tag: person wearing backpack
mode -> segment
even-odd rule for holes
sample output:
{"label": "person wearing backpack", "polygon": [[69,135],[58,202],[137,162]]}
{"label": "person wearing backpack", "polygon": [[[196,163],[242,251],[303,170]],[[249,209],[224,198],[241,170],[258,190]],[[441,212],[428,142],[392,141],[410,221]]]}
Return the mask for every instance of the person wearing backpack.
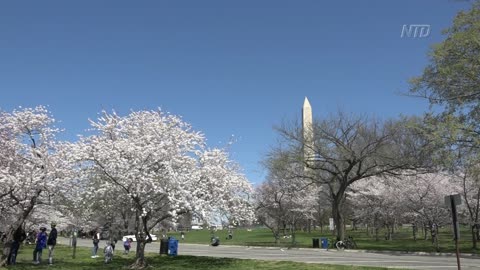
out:
{"label": "person wearing backpack", "polygon": [[41,262],[41,258],[43,249],[46,248],[47,244],[47,238],[46,227],[40,227],[40,232],[37,236],[36,246],[33,253],[33,263],[36,264],[40,264]]}

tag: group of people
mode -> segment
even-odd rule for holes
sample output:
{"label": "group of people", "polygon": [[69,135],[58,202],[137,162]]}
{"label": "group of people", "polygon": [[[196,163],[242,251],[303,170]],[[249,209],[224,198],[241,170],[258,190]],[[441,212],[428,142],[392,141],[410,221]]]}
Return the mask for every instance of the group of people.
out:
{"label": "group of people", "polygon": [[[49,251],[48,258],[49,264],[53,264],[53,253],[57,240],[57,236],[56,223],[52,222],[50,234],[46,234],[46,227],[40,227],[40,233],[36,234],[35,241],[35,247],[33,251],[33,264],[40,264],[43,250],[48,247]],[[10,265],[15,265],[18,252],[21,244],[27,237],[26,233],[22,227],[20,227],[13,233],[13,240],[11,244],[10,252],[6,262]]]}
{"label": "group of people", "polygon": [[[105,263],[109,263],[112,261],[115,248],[115,245],[117,241],[115,238],[114,241],[107,241],[104,249],[104,253]],[[97,252],[98,252],[100,239],[99,238],[99,234],[94,234],[93,238],[92,239],[93,241],[92,258],[96,258],[98,257]]]}
{"label": "group of people", "polygon": [[[51,226],[50,234],[47,234],[47,228],[43,226],[39,228],[39,233],[29,233],[28,237],[33,237],[35,240],[31,243],[36,245],[33,251],[33,264],[41,264],[43,249],[48,248],[49,251],[48,256],[48,263],[53,265],[53,257],[54,249],[57,243],[57,234],[56,223],[52,221]],[[18,252],[22,242],[27,239],[27,235],[22,227],[19,227],[14,233],[9,255],[8,257],[7,264],[11,265],[15,265]],[[112,261],[117,240],[115,239],[112,241],[107,241],[104,250],[105,263],[108,263]],[[95,233],[92,239],[93,241],[92,258],[98,257],[99,242],[99,235]],[[131,248],[132,238],[128,238],[123,242],[124,250],[124,254],[128,254]]]}
{"label": "group of people", "polygon": [[[112,261],[117,241],[115,237],[113,241],[107,241],[104,250],[104,257],[105,263],[109,263]],[[94,234],[93,239],[92,237],[93,243],[92,255],[91,258],[95,258],[100,257],[96,254],[98,253],[99,245],[99,238],[98,234]],[[128,238],[123,242],[124,250],[124,254],[128,254],[130,250],[132,241],[134,240],[132,238]]]}
{"label": "group of people", "polygon": [[57,238],[57,234],[56,223],[52,222],[51,225],[51,229],[50,234],[46,234],[46,227],[41,227],[40,229],[40,233],[37,234],[36,240],[36,244],[35,248],[33,252],[33,260],[34,264],[40,264],[41,262],[42,252],[48,245],[49,252],[48,256],[48,260],[49,264],[53,264],[53,252],[56,244]]}

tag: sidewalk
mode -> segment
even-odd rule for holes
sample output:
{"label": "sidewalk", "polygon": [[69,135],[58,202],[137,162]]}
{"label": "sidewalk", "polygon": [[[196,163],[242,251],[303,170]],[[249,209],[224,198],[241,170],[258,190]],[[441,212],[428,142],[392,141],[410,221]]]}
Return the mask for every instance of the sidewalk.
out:
{"label": "sidewalk", "polygon": [[[286,249],[320,251],[346,252],[363,253],[377,253],[381,254],[402,255],[406,255],[429,256],[437,256],[456,257],[456,253],[429,252],[417,251],[402,251],[380,250],[374,250],[356,249],[352,249],[338,250],[334,248],[330,249],[314,248],[298,248],[292,247],[288,248],[284,247],[277,247],[255,246],[246,246],[244,247],[255,248],[278,249]],[[460,258],[469,258],[480,259],[480,254],[468,253],[460,253]],[[227,246],[226,244],[222,246]]]}
{"label": "sidewalk", "polygon": [[[405,251],[401,251],[371,250],[346,250],[343,252],[353,252],[374,253],[388,254],[397,255],[408,255],[429,256],[451,256],[456,257],[456,253],[452,253],[430,252],[425,252]],[[480,254],[466,253],[460,253],[460,257],[465,258],[476,258],[480,259]]]}

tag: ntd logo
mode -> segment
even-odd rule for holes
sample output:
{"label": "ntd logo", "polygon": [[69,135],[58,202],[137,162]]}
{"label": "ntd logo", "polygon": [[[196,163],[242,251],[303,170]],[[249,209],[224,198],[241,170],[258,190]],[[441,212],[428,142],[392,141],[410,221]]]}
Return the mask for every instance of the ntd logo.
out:
{"label": "ntd logo", "polygon": [[428,37],[430,33],[430,25],[424,24],[412,24],[410,25],[403,25],[401,33],[401,38],[421,38]]}

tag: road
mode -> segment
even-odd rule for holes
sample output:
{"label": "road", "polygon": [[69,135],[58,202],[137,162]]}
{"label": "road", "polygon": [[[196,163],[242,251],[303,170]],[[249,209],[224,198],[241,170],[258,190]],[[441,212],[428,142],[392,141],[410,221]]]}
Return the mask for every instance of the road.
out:
{"label": "road", "polygon": [[[219,257],[266,260],[291,261],[310,263],[319,263],[349,265],[386,267],[391,268],[414,269],[450,270],[457,269],[456,256],[407,255],[403,254],[385,254],[354,251],[343,251],[315,249],[291,249],[273,248],[253,247],[221,245],[217,247],[213,247],[208,245],[179,243],[179,247],[178,254],[185,255]],[[475,269],[480,270],[480,257],[465,257],[461,259],[461,265],[463,270],[471,270]],[[159,253],[159,242],[155,242],[147,245],[146,251]],[[82,239],[78,239],[78,246],[93,247],[92,240]],[[117,244],[117,250],[124,250],[120,240]],[[60,243],[69,245],[69,239],[63,238]],[[105,245],[105,241],[101,241],[100,246],[102,249]],[[135,250],[136,243],[132,243],[132,249]]]}

